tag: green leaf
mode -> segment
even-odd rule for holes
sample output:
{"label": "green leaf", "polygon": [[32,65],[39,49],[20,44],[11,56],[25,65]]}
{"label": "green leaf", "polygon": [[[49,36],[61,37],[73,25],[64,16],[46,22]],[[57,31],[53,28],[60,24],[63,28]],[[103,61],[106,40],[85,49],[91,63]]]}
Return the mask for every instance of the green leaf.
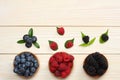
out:
{"label": "green leaf", "polygon": [[85,44],[87,43],[83,43],[78,46],[81,46],[86,47],[92,45],[94,42],[96,38],[94,38],[90,40],[89,43]]}
{"label": "green leaf", "polygon": [[106,42],[107,41],[103,41],[102,39],[102,35],[104,34],[108,35],[108,30],[109,32],[108,28],[107,31],[101,35],[99,39],[99,42],[102,44]]}
{"label": "green leaf", "polygon": [[33,29],[31,28],[28,33],[28,34],[31,38],[33,35]]}
{"label": "green leaf", "polygon": [[81,31],[82,38],[85,36],[87,36],[82,32]]}
{"label": "green leaf", "polygon": [[34,43],[33,43],[36,48],[40,48],[40,45],[36,42]]}
{"label": "green leaf", "polygon": [[24,40],[20,40],[16,42],[19,44],[22,44],[26,42]]}

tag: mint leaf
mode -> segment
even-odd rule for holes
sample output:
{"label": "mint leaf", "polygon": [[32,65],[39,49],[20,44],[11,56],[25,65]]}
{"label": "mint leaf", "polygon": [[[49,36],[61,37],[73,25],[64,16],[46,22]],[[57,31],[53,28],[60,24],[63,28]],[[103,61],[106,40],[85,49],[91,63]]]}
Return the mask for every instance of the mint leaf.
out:
{"label": "mint leaf", "polygon": [[90,40],[88,44],[84,43],[80,44],[79,46],[85,47],[89,46],[93,44],[96,38],[94,38]]}
{"label": "mint leaf", "polygon": [[33,43],[36,48],[40,48],[40,45],[36,42],[34,43]]}
{"label": "mint leaf", "polygon": [[19,44],[22,44],[26,42],[24,40],[20,40],[16,42]]}
{"label": "mint leaf", "polygon": [[85,36],[87,36],[82,32],[81,31],[82,38]]}
{"label": "mint leaf", "polygon": [[33,29],[31,28],[28,33],[28,34],[31,38],[33,35]]}

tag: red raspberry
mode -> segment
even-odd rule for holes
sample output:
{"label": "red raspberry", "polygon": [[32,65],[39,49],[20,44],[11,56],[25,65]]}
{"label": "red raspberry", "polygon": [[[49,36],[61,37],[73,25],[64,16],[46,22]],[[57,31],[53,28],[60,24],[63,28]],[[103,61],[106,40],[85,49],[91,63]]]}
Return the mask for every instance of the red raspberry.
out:
{"label": "red raspberry", "polygon": [[59,35],[64,35],[65,31],[63,27],[57,27],[57,31]]}
{"label": "red raspberry", "polygon": [[66,71],[65,71],[67,75],[69,75],[71,71],[71,68],[68,67]]}
{"label": "red raspberry", "polygon": [[55,70],[55,75],[56,77],[60,77],[61,76],[61,72],[57,70],[56,72]]}
{"label": "red raspberry", "polygon": [[68,65],[71,69],[73,67],[73,63],[71,62],[69,62]]}
{"label": "red raspberry", "polygon": [[63,63],[60,64],[58,69],[61,71],[63,71],[67,69],[67,65]]}
{"label": "red raspberry", "polygon": [[57,62],[58,61],[53,61],[51,64],[51,66],[57,68],[59,66]]}
{"label": "red raspberry", "polygon": [[68,76],[69,75],[65,72],[62,72],[61,75],[62,78],[64,78]]}
{"label": "red raspberry", "polygon": [[56,68],[50,66],[49,68],[52,73],[54,73],[56,70]]}
{"label": "red raspberry", "polygon": [[51,57],[49,61],[49,63],[51,63],[56,60],[55,59],[54,57]]}
{"label": "red raspberry", "polygon": [[62,57],[64,57],[64,61],[67,62],[71,61],[70,60],[70,56],[67,54],[66,54]]}
{"label": "red raspberry", "polygon": [[49,45],[52,50],[56,51],[58,48],[58,46],[56,42],[52,41],[49,40]]}
{"label": "red raspberry", "polygon": [[65,48],[71,48],[73,45],[74,39],[70,40],[67,40],[65,43]]}
{"label": "red raspberry", "polygon": [[70,56],[70,61],[73,61],[74,59],[74,58],[71,54]]}

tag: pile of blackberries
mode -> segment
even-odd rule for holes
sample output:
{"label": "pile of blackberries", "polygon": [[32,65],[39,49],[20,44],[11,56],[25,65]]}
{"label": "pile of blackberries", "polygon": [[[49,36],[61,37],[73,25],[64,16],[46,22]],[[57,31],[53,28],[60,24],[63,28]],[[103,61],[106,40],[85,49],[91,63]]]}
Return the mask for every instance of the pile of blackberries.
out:
{"label": "pile of blackberries", "polygon": [[87,74],[91,76],[95,76],[93,77],[98,76],[98,77],[102,75],[106,72],[106,71],[108,67],[108,63],[106,58],[104,57],[106,56],[104,56],[98,52],[94,52],[96,53],[93,53],[87,56],[84,62],[84,63],[83,67]]}
{"label": "pile of blackberries", "polygon": [[37,59],[32,53],[28,52],[23,52],[21,53],[15,57],[14,62],[14,72],[19,75],[21,76],[28,77],[35,75],[34,74],[37,70],[39,66],[39,64]]}
{"label": "pile of blackberries", "polygon": [[25,45],[28,49],[29,48],[33,45],[31,44],[34,43],[37,41],[37,37],[35,36],[30,37],[30,36],[26,34],[26,35],[23,36],[23,40],[26,42]]}

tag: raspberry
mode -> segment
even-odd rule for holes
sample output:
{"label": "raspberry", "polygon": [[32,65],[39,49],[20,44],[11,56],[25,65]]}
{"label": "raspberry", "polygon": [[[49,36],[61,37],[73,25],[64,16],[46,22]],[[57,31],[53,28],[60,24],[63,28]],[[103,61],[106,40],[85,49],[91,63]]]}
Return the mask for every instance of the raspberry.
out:
{"label": "raspberry", "polygon": [[69,62],[68,65],[71,69],[73,67],[73,63],[71,62]]}
{"label": "raspberry", "polygon": [[73,45],[74,39],[70,39],[72,40],[67,40],[65,43],[65,48],[71,48]]}
{"label": "raspberry", "polygon": [[56,42],[52,41],[49,40],[49,45],[52,50],[56,51],[58,48],[58,46]]}
{"label": "raspberry", "polygon": [[53,74],[56,70],[57,69],[53,67],[49,67],[50,70]]}
{"label": "raspberry", "polygon": [[55,62],[55,58],[53,57],[51,57],[49,61],[51,64],[54,60]]}
{"label": "raspberry", "polygon": [[63,63],[60,64],[58,69],[61,71],[63,71],[67,69],[67,66]]}
{"label": "raspberry", "polygon": [[65,62],[69,62],[70,60],[70,56],[68,55],[64,55],[64,60]]}
{"label": "raspberry", "polygon": [[69,75],[65,72],[62,72],[61,74],[62,76],[60,77],[64,78],[68,76]]}
{"label": "raspberry", "polygon": [[53,61],[51,64],[52,67],[56,67],[57,68],[59,66],[57,62],[58,61]]}
{"label": "raspberry", "polygon": [[58,71],[55,71],[55,76],[57,77],[61,76],[61,75],[60,71],[56,70]]}
{"label": "raspberry", "polygon": [[63,27],[57,27],[57,31],[59,35],[64,35],[65,31]]}

